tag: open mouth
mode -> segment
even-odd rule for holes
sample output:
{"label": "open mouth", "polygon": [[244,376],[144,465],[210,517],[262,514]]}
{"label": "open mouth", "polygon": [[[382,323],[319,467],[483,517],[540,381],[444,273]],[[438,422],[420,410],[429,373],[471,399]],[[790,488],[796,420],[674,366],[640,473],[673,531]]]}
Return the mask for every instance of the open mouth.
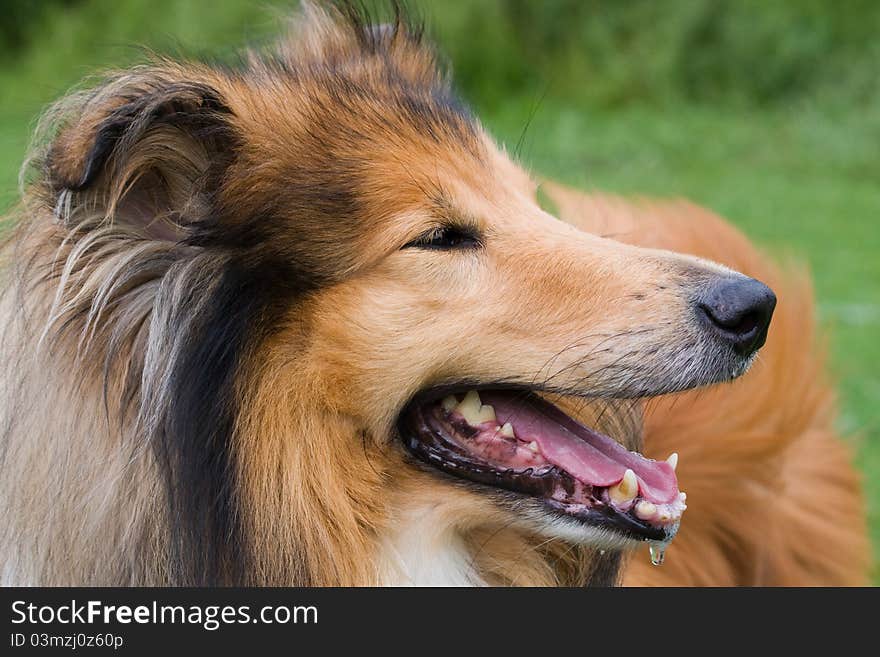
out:
{"label": "open mouth", "polygon": [[673,455],[666,461],[655,461],[628,450],[616,441],[580,424],[561,410],[533,393],[519,390],[472,389],[444,396],[427,394],[411,403],[401,416],[400,431],[407,448],[418,458],[446,473],[541,500],[552,513],[586,524],[610,530],[626,538],[668,543],[674,535],[685,507],[685,494],[679,491],[675,471],[677,456]]}

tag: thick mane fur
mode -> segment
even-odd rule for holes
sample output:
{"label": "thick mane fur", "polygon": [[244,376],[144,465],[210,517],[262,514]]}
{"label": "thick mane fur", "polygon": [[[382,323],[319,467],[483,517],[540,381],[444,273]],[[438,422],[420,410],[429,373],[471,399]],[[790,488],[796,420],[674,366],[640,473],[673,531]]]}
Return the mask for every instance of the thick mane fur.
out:
{"label": "thick mane fur", "polygon": [[[250,53],[240,69],[220,69],[163,60],[108,76],[98,87],[69,95],[46,113],[24,175],[23,201],[14,218],[17,225],[5,245],[3,354],[10,375],[4,381],[2,444],[5,460],[22,468],[20,476],[3,475],[3,497],[32,500],[12,516],[4,510],[3,552],[14,542],[32,548],[11,578],[31,576],[52,583],[96,582],[205,584],[282,582],[309,583],[312,578],[299,566],[281,577],[245,566],[258,546],[251,545],[238,478],[247,476],[230,459],[250,362],[285,308],[345,270],[343,262],[309,262],[307,228],[300,239],[303,257],[294,259],[271,250],[275,196],[251,189],[216,191],[237,184],[232,167],[261,166],[247,160],[267,151],[259,139],[279,129],[279,106],[269,110],[275,96],[299,101],[285,113],[309,112],[296,145],[308,154],[296,186],[284,198],[285,211],[302,215],[338,216],[340,235],[352,230],[345,219],[357,211],[359,191],[346,168],[332,117],[392,102],[397,112],[375,113],[374,120],[419,123],[434,138],[472,139],[470,119],[454,99],[417,27],[406,24],[399,11],[393,24],[373,28],[367,16],[348,6],[330,10],[307,4],[291,35],[267,54]],[[46,572],[46,550],[67,546],[79,570]],[[92,442],[81,452],[58,456],[76,435],[89,435]],[[39,510],[45,495],[57,500],[52,520]],[[24,434],[41,449],[33,451],[13,436]],[[366,128],[346,133],[346,139],[366,138]],[[106,532],[123,517],[122,536]],[[313,161],[320,156],[337,159],[330,167]],[[68,466],[49,473],[45,466],[61,462]],[[160,565],[163,570],[143,572],[143,565]],[[52,409],[52,419],[39,416],[42,408]],[[323,168],[325,179],[307,179]],[[354,171],[364,163],[348,161]]]}

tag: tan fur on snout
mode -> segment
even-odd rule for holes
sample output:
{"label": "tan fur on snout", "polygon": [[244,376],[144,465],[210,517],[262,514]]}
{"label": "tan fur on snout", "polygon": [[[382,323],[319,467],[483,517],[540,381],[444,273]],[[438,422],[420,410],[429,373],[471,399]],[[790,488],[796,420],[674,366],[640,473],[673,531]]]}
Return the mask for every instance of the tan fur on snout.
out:
{"label": "tan fur on snout", "polygon": [[[705,284],[734,274],[713,259],[786,290],[788,309],[809,310],[809,292],[789,284],[736,234],[718,227],[710,238],[680,222],[703,212],[688,206],[650,210],[552,188],[562,221],[539,208],[532,180],[499,149],[455,98],[429,47],[404,23],[374,29],[352,9],[323,9],[308,3],[294,30],[268,56],[252,52],[239,72],[162,59],[114,75],[98,88],[63,99],[49,114],[32,156],[16,229],[3,246],[0,348],[6,367],[0,380],[0,576],[3,584],[502,585],[669,584],[859,583],[865,575],[863,512],[854,476],[830,428],[832,405],[810,342],[794,329],[793,310],[787,310],[754,371],[737,383],[677,402],[651,401],[643,428],[639,398],[731,379],[748,364],[727,358],[697,318],[694,302]],[[406,453],[397,420],[416,395],[437,386],[465,384],[533,388],[630,447],[663,458],[674,449],[681,453],[680,479],[692,505],[664,569],[644,570],[636,560],[620,575],[615,555],[620,544],[603,535],[561,526],[538,501],[444,476]],[[807,487],[846,506],[836,528],[801,500]],[[464,247],[428,248],[429,236],[452,227],[467,237]],[[795,377],[818,409],[807,417],[781,382]],[[787,535],[814,532],[829,549],[805,553]],[[600,238],[605,221],[630,227],[624,240]],[[738,417],[720,424],[718,413]]]}

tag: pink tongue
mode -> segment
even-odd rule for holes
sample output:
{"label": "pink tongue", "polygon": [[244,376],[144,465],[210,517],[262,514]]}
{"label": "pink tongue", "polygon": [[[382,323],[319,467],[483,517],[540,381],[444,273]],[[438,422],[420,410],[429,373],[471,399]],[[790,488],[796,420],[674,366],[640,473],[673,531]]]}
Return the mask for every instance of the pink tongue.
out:
{"label": "pink tongue", "polygon": [[533,398],[524,401],[522,394],[486,391],[481,393],[482,403],[494,406],[498,423],[511,422],[518,439],[525,441],[536,441],[545,459],[585,484],[603,487],[612,485],[621,481],[627,468],[632,469],[637,476],[641,496],[652,502],[661,504],[673,501],[679,492],[675,472],[668,463],[651,460],[628,450],[618,443],[581,425],[550,404]]}

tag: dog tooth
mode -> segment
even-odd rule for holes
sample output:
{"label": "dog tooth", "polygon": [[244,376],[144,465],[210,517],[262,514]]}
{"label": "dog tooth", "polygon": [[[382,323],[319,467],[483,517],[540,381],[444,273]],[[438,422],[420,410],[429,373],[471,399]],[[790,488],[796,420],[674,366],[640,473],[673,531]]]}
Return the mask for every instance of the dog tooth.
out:
{"label": "dog tooth", "polygon": [[528,449],[534,453],[539,453],[540,451],[538,444],[534,441],[533,441],[528,444]]}
{"label": "dog tooth", "polygon": [[480,423],[480,413],[482,405],[478,393],[474,390],[470,390],[464,397],[462,401],[457,404],[455,411],[462,415],[467,422],[472,425],[476,425]]}
{"label": "dog tooth", "polygon": [[624,504],[634,500],[638,493],[638,482],[635,474],[632,469],[627,469],[623,477],[619,483],[609,488],[609,495],[611,499],[619,504]]}
{"label": "dog tooth", "polygon": [[458,398],[454,395],[447,395],[442,401],[442,405],[443,409],[449,412],[453,411],[458,405]]}
{"label": "dog tooth", "polygon": [[515,438],[514,430],[510,422],[508,422],[500,427],[499,432],[502,435],[509,438]]}
{"label": "dog tooth", "polygon": [[674,471],[676,470],[678,462],[678,454],[673,451],[667,459],[667,461]]}
{"label": "dog tooth", "polygon": [[479,419],[478,423],[488,422],[496,420],[496,414],[493,406],[489,405],[481,405],[479,412]]}
{"label": "dog tooth", "polygon": [[643,520],[648,520],[654,517],[658,508],[652,503],[643,499],[637,503],[635,507],[635,513],[637,517]]}
{"label": "dog tooth", "polygon": [[687,494],[685,492],[681,491],[680,493],[679,491],[679,498],[681,502],[686,502],[687,498]]}

